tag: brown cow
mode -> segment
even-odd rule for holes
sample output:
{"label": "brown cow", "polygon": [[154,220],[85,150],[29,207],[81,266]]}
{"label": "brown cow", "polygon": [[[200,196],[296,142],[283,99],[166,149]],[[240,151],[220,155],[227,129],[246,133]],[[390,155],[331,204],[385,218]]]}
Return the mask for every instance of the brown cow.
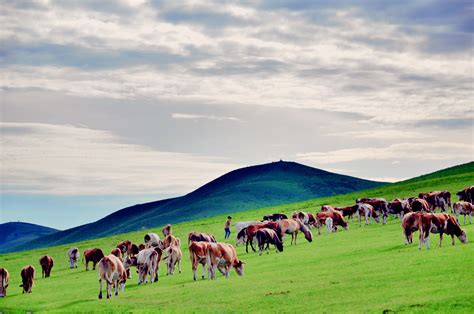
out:
{"label": "brown cow", "polygon": [[[279,224],[279,229],[276,230],[276,232],[282,235],[287,234],[291,234],[292,238],[290,245],[296,244],[297,236],[299,231],[303,232],[305,236],[305,238],[308,242],[312,242],[312,234],[311,232],[300,220],[296,219],[283,219],[278,222]],[[276,229],[272,228],[270,228],[274,230]]]}
{"label": "brown cow", "polygon": [[23,267],[21,271],[22,284],[19,286],[24,288],[22,293],[30,293],[32,292],[32,288],[34,284],[35,270],[35,269],[32,265],[28,265],[28,266]]}
{"label": "brown cow", "polygon": [[138,251],[140,251],[146,248],[145,244],[141,243],[143,244],[139,244],[138,249]]}
{"label": "brown cow", "polygon": [[386,220],[388,216],[388,205],[387,201],[383,198],[360,198],[356,200],[357,205],[359,203],[365,203],[370,205],[373,206],[374,210],[380,214],[382,215],[383,219],[382,223],[386,225]]}
{"label": "brown cow", "polygon": [[413,240],[413,232],[417,231],[419,228],[419,218],[422,214],[422,212],[420,211],[416,211],[414,212],[410,212],[404,215],[402,219],[402,228],[405,240],[405,245],[410,244],[412,244]]}
{"label": "brown cow", "polygon": [[239,276],[242,276],[244,272],[244,262],[240,261],[237,256],[236,250],[231,244],[223,243],[211,243],[207,248],[207,258],[208,270],[210,279],[216,279],[216,269],[219,269],[220,272],[228,278],[229,274],[230,267],[234,267],[234,268]]}
{"label": "brown cow", "polygon": [[[206,267],[207,259],[207,249],[210,244],[210,242],[204,241],[195,241],[191,242],[188,248],[189,249],[191,264],[192,265],[193,277],[194,281],[196,281],[196,272],[199,264],[203,265],[202,272],[202,279],[204,279],[205,265]],[[208,275],[209,277],[209,272]]]}
{"label": "brown cow", "polygon": [[4,268],[0,268],[0,297],[6,297],[7,295],[7,289],[9,285],[9,274],[8,270]]}
{"label": "brown cow", "polygon": [[102,300],[102,280],[106,280],[106,296],[108,300],[111,296],[111,290],[113,285],[115,290],[115,294],[117,297],[119,287],[120,285],[120,289],[123,293],[127,278],[127,274],[122,262],[114,255],[110,254],[110,255],[102,257],[98,263],[99,283],[99,293],[98,298]]}
{"label": "brown cow", "polygon": [[163,249],[165,249],[172,245],[179,246],[181,245],[181,243],[180,239],[173,236],[173,235],[170,234],[164,238],[163,243]]}
{"label": "brown cow", "polygon": [[411,208],[408,200],[401,200],[397,198],[392,201],[388,203],[388,209],[389,213],[396,215],[400,217],[400,220],[407,213],[411,211]]}
{"label": "brown cow", "polygon": [[452,237],[452,245],[455,245],[454,236],[457,236],[460,241],[464,244],[468,242],[466,232],[462,230],[457,222],[454,217],[444,213],[437,214],[433,213],[423,213],[419,216],[419,220],[418,224],[420,232],[419,249],[421,250],[423,242],[428,250],[430,248],[429,239],[430,233],[440,233],[440,240],[439,245],[441,248],[444,233]]}
{"label": "brown cow", "polygon": [[263,228],[258,230],[255,237],[256,237],[258,243],[259,251],[259,255],[262,255],[262,252],[264,248],[265,244],[268,244],[266,245],[267,255],[269,252],[269,245],[272,244],[275,246],[277,253],[278,251],[282,252],[283,250],[283,245],[281,237],[281,235],[276,232],[272,229],[267,228]]}
{"label": "brown cow", "polygon": [[86,267],[86,271],[88,271],[88,263],[91,262],[93,263],[93,270],[95,270],[96,265],[104,256],[104,255],[101,249],[97,248],[93,248],[95,249],[88,249],[83,252],[83,263],[85,263]]}
{"label": "brown cow", "polygon": [[162,230],[162,232],[165,237],[172,234],[172,228],[171,224],[167,224]]}
{"label": "brown cow", "polygon": [[463,201],[468,202],[472,204],[474,204],[474,185],[469,187],[468,187],[456,193],[456,194],[458,197],[459,201]]}
{"label": "brown cow", "polygon": [[312,213],[308,213],[303,211],[298,211],[300,212],[294,212],[292,216],[293,219],[298,219],[309,228],[311,228],[314,224],[315,226],[315,218],[313,214]]}
{"label": "brown cow", "polygon": [[415,212],[421,211],[422,212],[430,212],[431,210],[431,208],[427,201],[423,199],[419,198],[418,198],[414,200],[411,206],[411,209]]}
{"label": "brown cow", "polygon": [[331,206],[329,205],[322,205],[321,208],[321,212],[325,212],[332,211],[336,210]]}
{"label": "brown cow", "polygon": [[334,207],[334,210],[336,210],[342,213],[343,217],[346,217],[353,218],[353,215],[357,213],[359,210],[359,205],[355,205],[343,207]]}
{"label": "brown cow", "polygon": [[125,240],[121,242],[119,242],[116,246],[116,248],[119,248],[121,252],[123,257],[125,257],[125,255],[130,256],[132,249],[132,242],[129,240]]}
{"label": "brown cow", "polygon": [[330,211],[328,212],[324,212],[316,213],[316,225],[318,228],[318,232],[319,236],[321,234],[320,230],[322,226],[326,223],[326,218],[331,218],[335,230],[337,230],[338,225],[342,227],[347,230],[348,229],[348,225],[339,211]]}
{"label": "brown cow", "polygon": [[167,275],[173,275],[175,270],[176,264],[178,264],[178,270],[180,274],[181,272],[181,266],[182,252],[180,246],[178,245],[170,244],[165,250],[165,251],[167,255],[162,259],[166,260],[167,270]]}
{"label": "brown cow", "polygon": [[432,211],[439,207],[444,212],[447,208],[451,208],[451,195],[449,191],[445,190],[446,191],[434,191],[427,193],[423,192],[418,194],[420,199],[421,198],[427,201]]}
{"label": "brown cow", "polygon": [[457,220],[459,224],[459,214],[463,215],[464,217],[464,224],[466,224],[466,215],[470,216],[469,217],[469,222],[471,225],[472,221],[472,217],[474,214],[474,205],[468,202],[457,202],[453,204],[453,209],[456,216],[456,220]]}
{"label": "brown cow", "polygon": [[52,257],[50,256],[45,256],[47,255],[43,256],[39,259],[39,262],[42,268],[42,278],[49,277],[50,277],[50,273],[53,266],[54,266],[54,262]]}
{"label": "brown cow", "polygon": [[117,257],[123,262],[124,258],[123,257],[122,252],[120,248],[117,247],[115,248],[111,251],[111,255],[112,254]]}
{"label": "brown cow", "polygon": [[193,241],[198,241],[211,242],[215,243],[217,242],[214,235],[213,235],[209,233],[195,232],[191,232],[189,233],[188,234],[188,244],[192,242]]}
{"label": "brown cow", "polygon": [[259,229],[268,228],[272,229],[281,234],[282,234],[281,231],[279,223],[284,220],[284,219],[277,222],[272,221],[268,221],[264,223],[262,223],[251,225],[244,229],[245,230],[247,239],[246,240],[246,251],[248,254],[248,248],[249,242],[253,251],[256,252],[255,248],[253,246],[254,237],[256,233]]}
{"label": "brown cow", "polygon": [[[159,263],[161,262],[163,250],[158,247],[154,248],[144,249],[139,252],[136,256],[128,257],[124,260],[124,266],[127,270],[128,278],[130,278],[129,271],[129,267],[133,266],[137,267],[139,275],[141,270],[142,274],[142,279],[139,278],[139,285],[143,281],[145,281],[145,277],[151,272],[153,276],[152,269],[154,272],[155,278],[150,278],[150,283],[153,279],[153,283],[159,281]],[[156,263],[154,259],[156,257],[148,251],[152,249],[157,253]],[[150,268],[150,261],[152,261],[154,265],[154,268]],[[146,263],[146,268],[140,265],[145,265]],[[148,262],[147,259],[147,255],[148,257]]]}

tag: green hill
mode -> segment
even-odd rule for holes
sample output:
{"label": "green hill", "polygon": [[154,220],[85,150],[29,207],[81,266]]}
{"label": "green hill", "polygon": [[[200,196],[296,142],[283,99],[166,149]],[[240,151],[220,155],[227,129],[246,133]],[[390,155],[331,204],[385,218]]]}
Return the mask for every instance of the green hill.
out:
{"label": "green hill", "polygon": [[8,222],[6,223],[0,224],[0,235],[3,235],[0,238],[0,251],[8,249],[25,243],[33,240],[39,237],[47,235],[58,232],[59,230],[39,225],[22,222]]}
{"label": "green hill", "polygon": [[[65,253],[73,244],[81,249],[100,246],[107,254],[120,240],[127,239],[140,243],[143,239],[143,234],[150,231],[159,232],[159,228],[138,231],[65,245],[0,255],[0,267],[6,267],[11,275],[8,297],[0,300],[0,309],[5,312],[52,312],[56,311],[75,312],[110,312],[114,311],[137,312],[292,312],[300,311],[323,313],[401,312],[420,313],[474,313],[474,274],[471,270],[474,253],[474,224],[461,225],[466,230],[470,243],[463,245],[456,239],[456,245],[452,247],[450,237],[445,237],[442,248],[438,247],[438,234],[431,237],[431,250],[418,250],[416,232],[413,245],[405,246],[399,220],[390,216],[387,225],[375,224],[359,227],[355,221],[349,221],[350,229],[318,236],[313,228],[314,241],[308,244],[300,234],[297,245],[290,246],[287,237],[284,252],[260,256],[254,253],[246,254],[243,247],[237,247],[238,256],[246,263],[244,277],[238,277],[233,270],[229,279],[218,276],[216,281],[199,280],[194,283],[185,241],[182,246],[183,254],[182,273],[166,277],[166,266],[162,263],[160,269],[160,281],[156,284],[138,286],[136,273],[128,282],[124,292],[110,300],[97,300],[98,286],[97,271],[85,272],[83,264],[77,269],[70,269]],[[279,212],[290,213],[294,210],[318,211],[321,204],[345,205],[353,203],[355,198],[366,196],[379,196],[387,198],[412,196],[421,191],[448,189],[453,193],[474,183],[474,162],[406,181],[363,191],[236,213],[233,222],[258,219],[266,213]],[[173,225],[173,233],[184,240],[189,231],[201,231],[214,233],[219,241],[223,241],[223,224],[226,214]],[[35,286],[31,295],[23,295],[19,287],[21,266],[33,264],[37,269]],[[39,274],[38,256],[50,254],[55,260],[51,278],[41,279]]]}
{"label": "green hill", "polygon": [[26,245],[18,246],[11,250],[20,250],[26,247],[32,248],[62,244],[136,230],[144,229],[168,223],[175,223],[223,214],[232,214],[250,209],[306,200],[314,198],[351,192],[384,184],[329,172],[292,162],[285,162],[282,161],[254,166],[235,170],[220,177],[184,196],[160,201],[132,206],[118,211],[96,222],[77,227],[36,239]]}

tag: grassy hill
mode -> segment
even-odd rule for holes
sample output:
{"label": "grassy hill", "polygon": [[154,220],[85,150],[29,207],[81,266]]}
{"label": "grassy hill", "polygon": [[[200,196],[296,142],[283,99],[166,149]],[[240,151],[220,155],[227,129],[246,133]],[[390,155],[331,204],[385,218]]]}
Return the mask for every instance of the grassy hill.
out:
{"label": "grassy hill", "polygon": [[22,244],[33,240],[39,237],[47,235],[58,232],[59,230],[39,225],[21,222],[9,222],[7,223],[0,224],[0,235],[3,235],[0,238],[0,251],[8,249]]}
{"label": "grassy hill", "polygon": [[26,245],[19,246],[11,250],[20,250],[26,247],[33,248],[67,243],[136,230],[149,228],[168,223],[175,223],[223,214],[230,214],[250,209],[306,200],[319,197],[351,192],[384,184],[333,173],[292,162],[286,162],[282,161],[255,166],[247,167],[230,172],[216,179],[188,194],[181,197],[132,206],[118,211],[96,222],[70,229],[34,240]]}
{"label": "grassy hill", "polygon": [[[449,238],[445,238],[443,247],[437,247],[438,235],[431,236],[432,249],[419,251],[416,244],[405,246],[399,220],[390,217],[387,225],[374,224],[359,227],[357,223],[350,221],[350,230],[318,236],[314,229],[314,242],[308,243],[300,235],[297,246],[290,246],[287,239],[283,253],[259,256],[254,253],[245,254],[243,246],[237,248],[238,256],[246,263],[245,276],[240,278],[233,272],[228,280],[219,275],[216,281],[193,281],[186,245],[183,245],[183,273],[165,277],[165,265],[161,265],[159,283],[140,286],[136,284],[136,273],[128,282],[124,292],[110,300],[97,300],[98,288],[97,271],[85,272],[83,266],[70,270],[66,256],[68,245],[0,255],[0,266],[9,269],[11,276],[8,298],[0,299],[0,309],[5,312],[101,311],[156,312],[294,312],[299,311],[336,313],[371,312],[474,313],[474,274],[472,267],[474,252],[474,224],[463,225],[471,242],[463,246],[456,238],[456,246],[451,246]],[[279,212],[289,213],[298,209],[316,211],[321,204],[345,205],[353,203],[355,198],[364,196],[405,197],[414,195],[421,191],[449,189],[452,193],[474,183],[474,162],[415,179],[354,193],[321,198],[308,201],[236,213],[234,222],[257,219],[266,213]],[[21,295],[19,272],[22,266],[32,264],[39,270],[38,257],[43,254],[50,254],[56,259],[51,278],[41,279],[38,271],[32,295]],[[184,239],[191,230],[212,232],[223,242],[223,224],[226,214],[173,225],[174,234]],[[99,247],[108,253],[120,240],[127,239],[141,243],[147,230],[74,243],[81,249]],[[158,228],[150,230],[158,232]]]}

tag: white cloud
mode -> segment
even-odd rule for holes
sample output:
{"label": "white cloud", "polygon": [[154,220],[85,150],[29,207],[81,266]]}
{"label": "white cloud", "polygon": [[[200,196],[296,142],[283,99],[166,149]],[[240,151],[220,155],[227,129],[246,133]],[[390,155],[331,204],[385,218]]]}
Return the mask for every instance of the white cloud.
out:
{"label": "white cloud", "polygon": [[172,118],[177,119],[189,119],[191,120],[204,119],[222,121],[228,120],[231,121],[242,121],[238,118],[234,117],[221,116],[211,115],[191,114],[177,113],[172,113]]}
{"label": "white cloud", "polygon": [[365,147],[342,149],[324,152],[312,152],[298,153],[296,156],[297,160],[304,162],[309,162],[323,164],[329,164],[365,160],[396,160],[411,159],[419,161],[436,160],[460,160],[470,161],[474,159],[474,147],[470,144],[447,142],[425,142],[421,143],[400,143],[391,145],[387,147]]}
{"label": "white cloud", "polygon": [[237,167],[237,165],[228,163],[219,158],[208,156],[199,156],[183,153],[157,151],[143,146],[124,143],[122,139],[106,131],[89,129],[75,126],[32,123],[0,123],[1,132],[0,153],[1,193],[36,193],[54,195],[117,195],[174,193],[179,194],[187,192]]}

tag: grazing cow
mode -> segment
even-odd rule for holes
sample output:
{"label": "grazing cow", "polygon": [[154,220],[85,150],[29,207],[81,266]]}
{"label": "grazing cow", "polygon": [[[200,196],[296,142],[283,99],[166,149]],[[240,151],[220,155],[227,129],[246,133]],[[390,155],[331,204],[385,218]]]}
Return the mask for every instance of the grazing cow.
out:
{"label": "grazing cow", "polygon": [[283,244],[281,239],[281,235],[280,235],[272,229],[266,228],[264,228],[257,231],[255,236],[257,240],[259,249],[259,255],[262,255],[262,252],[264,248],[265,244],[267,244],[266,248],[267,252],[268,255],[269,252],[269,244],[273,244],[277,251],[283,252]]}
{"label": "grazing cow", "polygon": [[423,193],[419,193],[419,198],[423,199],[427,201],[432,211],[439,207],[444,212],[447,208],[451,208],[451,195],[449,191],[445,190],[446,191],[435,191],[427,193],[421,192]]}
{"label": "grazing cow", "polygon": [[158,269],[158,263],[159,253],[153,248],[147,248],[147,249],[140,251],[136,257],[136,261],[139,275],[138,284],[147,283],[148,281],[148,275],[151,282],[158,281],[158,277],[156,273]]}
{"label": "grazing cow", "polygon": [[112,254],[117,257],[123,262],[124,259],[122,253],[121,249],[116,247],[117,248],[115,248],[111,251],[111,255]]}
{"label": "grazing cow", "polygon": [[173,275],[176,267],[176,264],[178,264],[178,270],[180,274],[181,272],[181,266],[182,252],[179,245],[169,245],[171,246],[167,247],[165,251],[167,255],[162,259],[167,260],[167,275]]}
{"label": "grazing cow", "polygon": [[292,238],[290,244],[291,245],[295,244],[296,245],[297,236],[299,231],[303,232],[305,236],[305,238],[308,242],[312,242],[312,234],[310,230],[299,220],[295,219],[284,219],[279,221],[279,226],[281,231],[277,230],[281,235],[287,234],[291,234]]}
{"label": "grazing cow", "polygon": [[173,235],[170,234],[164,238],[163,243],[163,249],[165,249],[173,245],[180,247],[181,243],[180,239],[173,236]]}
{"label": "grazing cow", "polygon": [[235,223],[236,235],[236,246],[238,246],[240,244],[244,244],[246,241],[246,231],[242,231],[250,225],[259,224],[262,222],[258,221],[248,221],[246,222],[239,222]]}
{"label": "grazing cow", "polygon": [[149,233],[144,236],[145,247],[148,248],[155,247],[159,246],[161,241],[159,236],[155,233]]}
{"label": "grazing cow", "polygon": [[121,242],[119,242],[116,246],[116,248],[120,249],[122,256],[126,256],[125,255],[129,256],[128,252],[132,251],[131,250],[132,242],[129,240],[125,240]]}
{"label": "grazing cow", "polygon": [[51,270],[54,265],[54,262],[52,257],[50,256],[44,255],[46,256],[42,256],[39,260],[39,262],[42,268],[42,278],[49,277],[50,277]]}
{"label": "grazing cow", "polygon": [[423,199],[419,198],[417,198],[412,202],[411,209],[415,212],[421,211],[422,212],[430,212],[431,210],[431,208],[427,201]]}
{"label": "grazing cow", "polygon": [[474,214],[474,205],[468,202],[457,202],[453,204],[453,209],[456,216],[456,220],[457,220],[459,224],[459,216],[460,214],[464,216],[464,222],[462,223],[466,224],[466,215],[470,216],[469,217],[469,222],[471,225],[472,221],[472,217]]}
{"label": "grazing cow", "polygon": [[86,271],[88,271],[88,263],[91,262],[93,263],[93,270],[95,270],[96,265],[104,256],[104,255],[101,249],[97,248],[93,248],[95,249],[88,249],[83,252],[83,264],[85,259]]}
{"label": "grazing cow", "polygon": [[69,248],[68,255],[70,263],[70,268],[76,268],[78,267],[78,263],[79,255],[80,255],[79,250],[77,247],[74,247],[70,249]]}
{"label": "grazing cow", "polygon": [[9,273],[7,269],[5,268],[0,268],[0,297],[6,297],[7,295],[7,289],[9,285]]}
{"label": "grazing cow", "polygon": [[348,217],[352,219],[354,214],[358,213],[359,209],[359,205],[357,203],[356,205],[343,207],[334,207],[334,210],[336,210],[342,213],[343,217]]}
{"label": "grazing cow", "polygon": [[395,215],[399,216],[401,220],[403,216],[410,211],[411,211],[411,208],[408,200],[405,199],[401,200],[397,198],[392,201],[388,203],[388,212]]}
{"label": "grazing cow", "polygon": [[311,228],[315,223],[315,219],[314,214],[301,211],[297,212],[294,212],[292,216],[293,219],[298,219],[309,228]]}
{"label": "grazing cow", "polygon": [[258,229],[268,228],[272,229],[281,234],[280,226],[279,223],[284,220],[281,220],[277,222],[271,221],[266,222],[248,226],[245,230],[246,234],[246,251],[248,254],[248,245],[250,244],[251,247],[254,252],[256,252],[255,247],[254,249],[253,244],[254,238],[256,233]]}
{"label": "grazing cow", "polygon": [[124,291],[125,285],[127,278],[127,274],[124,266],[122,262],[114,255],[110,254],[110,255],[102,257],[98,264],[99,284],[99,293],[98,298],[102,300],[102,280],[105,280],[106,284],[106,296],[108,300],[112,295],[111,291],[113,286],[115,290],[115,294],[117,297],[119,286],[122,292]]}
{"label": "grazing cow", "polygon": [[468,187],[456,193],[456,194],[458,197],[459,201],[463,201],[468,202],[472,204],[474,204],[474,185],[469,187]]}
{"label": "grazing cow", "polygon": [[[158,255],[157,256],[157,261],[155,266],[154,271],[155,276],[153,280],[155,282],[159,281],[159,264],[162,258],[163,249],[156,247],[152,249],[154,249]],[[140,273],[139,269],[138,260],[138,254],[135,256],[131,257],[127,257],[124,262],[124,266],[127,270],[128,271],[131,266],[137,267],[137,272]],[[153,253],[146,251],[148,252],[141,253],[141,252],[150,249],[144,249],[139,251],[142,255],[140,255],[140,264],[146,262],[146,258],[141,256],[150,255]],[[147,276],[148,267],[147,265],[147,269],[142,268],[142,279]],[[139,281],[140,283],[140,279],[139,277]]]}
{"label": "grazing cow", "polygon": [[263,221],[276,221],[289,218],[284,214],[276,213],[272,214],[263,216]]}
{"label": "grazing cow", "polygon": [[230,267],[234,267],[234,268],[239,276],[242,276],[244,272],[244,262],[240,261],[237,256],[236,250],[231,244],[223,243],[210,243],[207,248],[207,258],[208,270],[209,274],[208,278],[212,279],[216,279],[216,269],[219,269],[220,272],[228,278],[229,274]]}
{"label": "grazing cow", "polygon": [[326,218],[331,218],[332,220],[333,230],[337,231],[337,226],[340,226],[347,230],[348,229],[348,225],[339,211],[329,211],[327,212],[320,212],[316,214],[316,225],[318,229],[318,235],[322,234],[321,233],[320,228],[321,230],[322,225],[326,223]]}
{"label": "grazing cow", "polygon": [[322,205],[321,208],[321,212],[328,212],[336,210],[331,206],[329,205]]}
{"label": "grazing cow", "polygon": [[325,222],[327,230],[328,233],[332,233],[333,227],[333,219],[329,217],[327,218],[326,218]]}
{"label": "grazing cow", "polygon": [[35,273],[35,269],[32,265],[28,265],[28,266],[23,267],[21,271],[22,284],[19,286],[24,288],[22,293],[31,293],[33,288]]}
{"label": "grazing cow", "polygon": [[428,250],[430,248],[429,239],[430,233],[440,233],[440,240],[439,245],[441,248],[444,233],[452,237],[452,245],[455,245],[454,236],[457,236],[460,241],[464,244],[468,242],[467,237],[465,231],[461,229],[455,218],[447,214],[443,213],[439,214],[433,213],[422,213],[419,217],[419,223],[418,223],[420,232],[419,249],[421,250],[423,242]]}
{"label": "grazing cow", "polygon": [[416,211],[414,212],[410,212],[404,215],[402,219],[402,228],[405,240],[405,245],[410,244],[412,244],[413,240],[413,233],[419,229],[419,218],[422,214],[422,212],[420,211]]}
{"label": "grazing cow", "polygon": [[378,212],[382,215],[383,219],[383,224],[386,224],[386,220],[388,216],[388,205],[387,201],[383,198],[360,198],[356,200],[356,204],[363,203],[369,204],[374,207],[374,211]]}
{"label": "grazing cow", "polygon": [[172,234],[172,228],[171,224],[167,224],[167,226],[166,224],[164,228],[163,226],[162,232],[164,236],[165,237]]}
{"label": "grazing cow", "polygon": [[[193,277],[194,281],[196,281],[196,272],[199,264],[203,265],[202,272],[202,279],[204,279],[205,265],[206,267],[207,259],[207,249],[210,244],[210,242],[199,241],[199,242],[194,241],[192,242],[191,242],[188,248],[189,249],[191,264],[192,265]],[[209,272],[208,275],[209,277]]]}
{"label": "grazing cow", "polygon": [[373,217],[376,222],[379,223],[380,221],[379,216],[374,209],[372,205],[364,203],[359,203],[358,205],[357,203],[358,209],[357,214],[359,222],[359,226],[361,226],[361,216],[363,215],[365,218],[365,223],[366,225],[370,224],[370,217]]}
{"label": "grazing cow", "polygon": [[215,243],[217,242],[214,235],[213,235],[209,233],[195,232],[191,232],[189,233],[188,234],[188,244],[192,242],[193,241],[198,241],[211,242]]}

